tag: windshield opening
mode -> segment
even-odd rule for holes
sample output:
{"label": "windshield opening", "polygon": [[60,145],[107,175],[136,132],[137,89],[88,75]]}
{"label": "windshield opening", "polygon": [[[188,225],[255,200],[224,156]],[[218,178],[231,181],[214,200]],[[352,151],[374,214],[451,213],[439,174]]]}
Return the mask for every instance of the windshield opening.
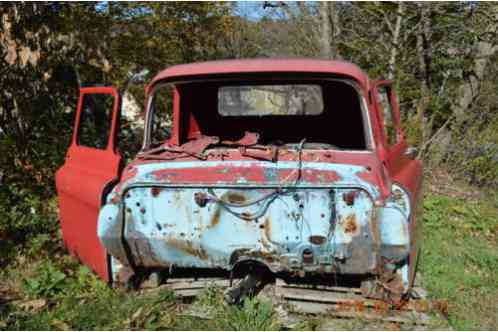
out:
{"label": "windshield opening", "polygon": [[[369,148],[367,138],[366,116],[362,107],[362,98],[352,82],[336,79],[302,79],[298,80],[274,78],[270,80],[207,80],[176,83],[179,99],[179,143],[183,144],[204,136],[216,137],[220,143],[217,147],[233,148],[242,142],[252,141],[257,135],[257,145],[272,145],[296,147],[304,138],[306,142],[303,147],[310,149],[365,150]],[[150,116],[154,125],[149,125],[149,137],[156,147],[164,137],[160,133],[170,132],[172,113],[170,98],[168,107],[162,112],[163,118]],[[156,89],[152,96],[152,101],[161,100],[155,95],[162,90]],[[156,104],[150,109],[159,108]]]}

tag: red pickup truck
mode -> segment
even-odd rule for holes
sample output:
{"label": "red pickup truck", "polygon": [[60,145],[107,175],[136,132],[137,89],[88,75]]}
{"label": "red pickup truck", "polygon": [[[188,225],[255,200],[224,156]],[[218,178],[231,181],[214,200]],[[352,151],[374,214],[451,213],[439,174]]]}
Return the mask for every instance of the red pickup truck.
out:
{"label": "red pickup truck", "polygon": [[[173,66],[157,74],[146,88],[145,132],[141,151],[126,165],[118,149],[118,133],[120,129],[120,94],[112,87],[82,88],[77,108],[73,137],[64,164],[56,174],[63,238],[69,250],[107,282],[129,282],[154,271],[170,272],[174,269],[211,270],[246,277],[249,287],[269,276],[289,281],[317,277],[328,280],[350,280],[358,284],[366,297],[398,300],[410,294],[417,264],[422,167],[405,141],[395,92],[391,81],[373,81],[357,66],[348,62],[306,59],[253,59],[205,62]],[[235,303],[242,294],[239,288],[227,293],[227,299]]]}

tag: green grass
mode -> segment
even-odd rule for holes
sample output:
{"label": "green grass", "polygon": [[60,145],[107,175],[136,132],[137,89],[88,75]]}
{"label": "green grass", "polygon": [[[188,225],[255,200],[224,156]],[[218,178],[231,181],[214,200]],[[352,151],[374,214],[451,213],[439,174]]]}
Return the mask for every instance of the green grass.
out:
{"label": "green grass", "polygon": [[[23,278],[24,270],[19,275],[16,269],[12,269],[2,277],[18,278],[18,287],[23,300],[0,307],[0,329],[11,330],[65,330],[69,329],[86,330],[207,330],[277,330],[281,328],[277,320],[271,303],[257,299],[246,300],[241,306],[228,306],[224,304],[221,290],[216,288],[207,288],[190,309],[208,315],[207,319],[200,319],[188,314],[177,302],[172,292],[160,290],[144,294],[111,289],[99,280],[84,267],[77,265],[75,261],[65,255],[58,264],[48,260],[36,263],[36,267]],[[25,308],[26,304],[34,301],[43,299],[44,303],[40,308]]]}
{"label": "green grass", "polygon": [[[245,301],[241,306],[226,306],[223,302],[221,290],[214,287],[205,290],[195,302],[188,306],[178,304],[171,292],[160,291],[143,294],[111,289],[73,259],[68,256],[42,250],[46,239],[40,238],[41,259],[25,251],[18,254],[17,264],[11,264],[0,273],[0,329],[5,330],[56,330],[67,329],[90,330],[126,330],[130,329],[171,330],[277,330],[282,328],[275,308],[269,300],[255,299]],[[448,301],[447,317],[449,326],[456,329],[496,329],[498,325],[498,199],[496,195],[489,194],[480,199],[466,200],[441,194],[427,193],[424,200],[424,235],[422,259],[420,267],[423,285],[429,292],[431,300]],[[359,320],[334,321],[324,316],[304,317],[294,325],[296,329],[312,330],[321,328],[358,329],[383,329],[400,328]],[[2,305],[2,287],[17,299]],[[38,301],[38,308],[30,308],[25,305],[31,301]],[[200,318],[188,313],[194,312],[206,317]]]}
{"label": "green grass", "polygon": [[433,300],[448,301],[448,319],[450,326],[456,329],[496,329],[498,325],[498,243],[497,238],[498,216],[497,199],[492,195],[480,200],[467,200],[440,195],[427,194],[424,201],[424,229],[423,252],[421,264],[421,270],[423,277],[423,283]]}

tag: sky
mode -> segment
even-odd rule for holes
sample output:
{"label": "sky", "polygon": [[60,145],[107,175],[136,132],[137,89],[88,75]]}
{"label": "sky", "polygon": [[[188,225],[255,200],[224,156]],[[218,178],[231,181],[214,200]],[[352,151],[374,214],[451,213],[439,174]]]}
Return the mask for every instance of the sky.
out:
{"label": "sky", "polygon": [[246,18],[253,21],[256,21],[260,19],[265,15],[265,12],[267,15],[267,10],[263,9],[263,7],[264,1],[238,1],[237,4],[237,14]]}

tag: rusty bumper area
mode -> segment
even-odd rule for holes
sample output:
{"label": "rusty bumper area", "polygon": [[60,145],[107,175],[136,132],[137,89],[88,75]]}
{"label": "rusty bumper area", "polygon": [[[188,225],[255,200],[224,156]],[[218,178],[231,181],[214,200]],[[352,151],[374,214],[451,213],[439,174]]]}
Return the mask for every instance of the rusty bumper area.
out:
{"label": "rusty bumper area", "polygon": [[102,208],[99,218],[99,237],[110,254],[125,266],[133,268],[161,268],[173,266],[183,267],[232,269],[237,263],[251,261],[263,264],[273,272],[284,272],[299,276],[315,273],[331,273],[377,275],[386,268],[395,269],[398,264],[405,260],[409,252],[409,238],[407,220],[397,207],[375,208],[370,196],[366,191],[356,188],[299,188],[289,189],[267,188],[210,188],[145,186],[130,188],[121,200],[109,198],[109,203]]}

